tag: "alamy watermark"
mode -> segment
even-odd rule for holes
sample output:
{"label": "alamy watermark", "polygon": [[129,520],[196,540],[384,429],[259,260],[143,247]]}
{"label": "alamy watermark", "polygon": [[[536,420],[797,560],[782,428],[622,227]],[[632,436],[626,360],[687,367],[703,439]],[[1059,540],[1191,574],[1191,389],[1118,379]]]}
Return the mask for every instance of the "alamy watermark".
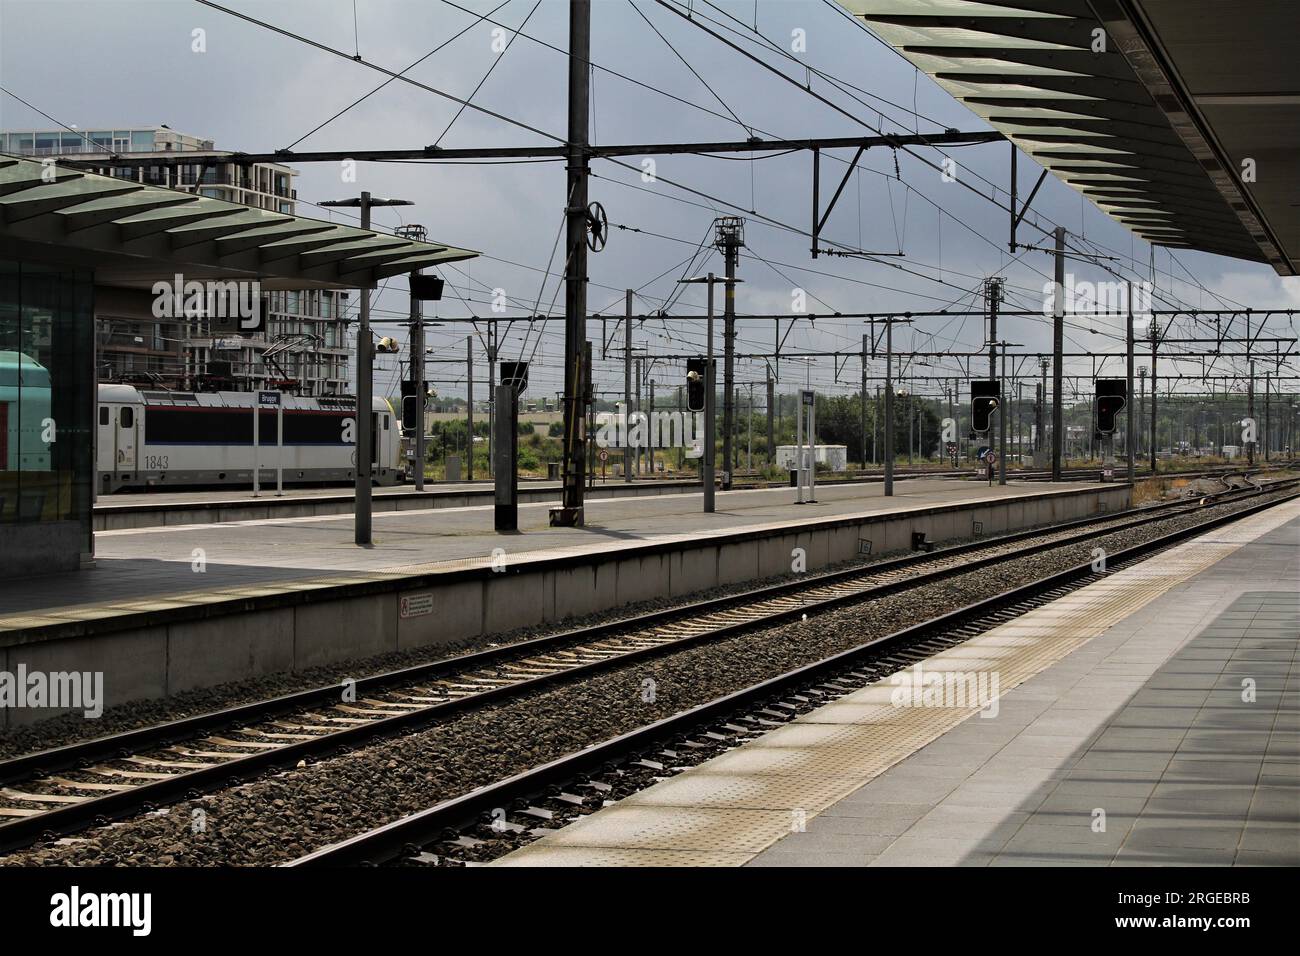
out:
{"label": "alamy watermark", "polygon": [[954,708],[979,707],[981,717],[997,717],[1000,681],[998,671],[949,671],[925,670],[919,662],[911,668],[894,673],[889,679],[894,686],[890,699],[892,705],[899,708],[917,707]]}
{"label": "alamy watermark", "polygon": [[[1149,281],[1135,282],[1077,280],[1073,274],[1067,274],[1061,290],[1064,312],[1078,314],[1126,314],[1131,304],[1134,317],[1149,321],[1152,312],[1153,286]],[[1057,286],[1053,280],[1043,283],[1043,315],[1052,315],[1057,301]]]}
{"label": "alamy watermark", "polygon": [[150,287],[153,295],[152,312],[155,318],[216,318],[237,319],[241,329],[254,330],[260,327],[261,291],[260,282],[237,280],[186,281],[182,274],[176,273],[173,280],[159,280]]}
{"label": "alamy watermark", "polygon": [[599,448],[686,448],[692,452],[688,457],[698,457],[700,441],[697,437],[703,434],[703,413],[673,411],[661,412],[625,412],[623,403],[617,403],[618,411],[597,413],[596,419],[597,427],[595,441]]}
{"label": "alamy watermark", "polygon": [[9,708],[81,710],[87,719],[97,719],[103,714],[103,672],[28,671],[26,665],[20,663],[14,672],[0,670],[0,709]]}
{"label": "alamy watermark", "polygon": [[49,920],[51,926],[57,928],[129,928],[135,937],[150,936],[151,926],[152,894],[147,892],[122,892],[116,893],[83,891],[74,884],[69,891],[53,894],[50,899],[51,910]]}

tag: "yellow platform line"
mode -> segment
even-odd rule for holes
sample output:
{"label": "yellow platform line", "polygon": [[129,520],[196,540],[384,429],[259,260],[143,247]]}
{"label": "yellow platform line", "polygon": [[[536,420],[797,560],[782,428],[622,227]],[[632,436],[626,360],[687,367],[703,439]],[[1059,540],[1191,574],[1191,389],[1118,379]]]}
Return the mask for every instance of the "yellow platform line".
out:
{"label": "yellow platform line", "polygon": [[[776,730],[595,813],[495,862],[498,866],[739,866],[841,799],[981,710],[977,702],[945,701],[951,706],[898,706],[891,699],[899,684],[886,678],[813,711]],[[1120,571],[923,662],[923,671],[996,674],[1001,695],[1036,675],[1151,602],[1247,544],[1300,516],[1300,502],[1293,501],[1195,538],[1149,560]]]}

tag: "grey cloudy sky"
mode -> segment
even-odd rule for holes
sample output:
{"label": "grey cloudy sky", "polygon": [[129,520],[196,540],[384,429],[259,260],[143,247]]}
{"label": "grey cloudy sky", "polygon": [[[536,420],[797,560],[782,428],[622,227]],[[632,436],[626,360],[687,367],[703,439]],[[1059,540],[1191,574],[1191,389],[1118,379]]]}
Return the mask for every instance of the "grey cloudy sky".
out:
{"label": "grey cloudy sky", "polygon": [[[262,152],[288,146],[386,78],[380,73],[190,0],[0,0],[0,83],[59,121],[81,127],[159,124],[214,139],[219,147]],[[787,51],[795,29],[807,36],[802,61],[871,93],[856,101],[815,78],[812,85],[857,119],[847,118],[752,63],[651,0],[594,0],[592,61],[645,83],[649,90],[597,69],[593,90],[593,142],[641,143],[777,136],[845,136],[883,130],[987,127],[827,0],[696,0],[695,8],[749,34],[736,42],[803,80],[801,67],[754,42],[753,27]],[[907,255],[891,259],[808,259],[808,237],[749,217],[738,311],[790,313],[794,287],[805,289],[814,312],[970,307],[984,276],[1006,275],[1012,308],[1040,308],[1052,263],[1043,252],[1009,256],[1005,212],[909,155],[882,149],[872,149],[844,194],[825,235],[847,246]],[[478,315],[489,315],[493,287],[539,311],[562,310],[558,258],[544,276],[565,205],[562,162],[510,165],[360,164],[356,183],[343,183],[337,165],[298,164],[300,214],[330,218],[310,203],[369,191],[415,201],[414,208],[376,213],[380,226],[422,222],[435,239],[483,251],[484,258],[443,271]],[[796,153],[755,162],[688,156],[659,157],[655,184],[605,161],[594,162],[590,197],[603,203],[615,228],[605,251],[591,257],[590,308],[621,315],[624,288],[638,288],[637,312],[661,308],[714,217],[736,209],[674,188],[665,177],[802,231],[810,219],[810,156]],[[497,60],[492,25],[441,0],[226,0],[234,9],[399,71],[469,25],[466,33],[410,71],[411,79],[465,97]],[[296,145],[299,150],[543,144],[547,139],[468,109],[449,127],[458,104],[397,81]],[[566,58],[535,39],[563,49],[567,42],[567,2],[508,0],[492,17],[513,30],[528,19],[473,101],[559,138],[565,134]],[[1159,294],[1191,306],[1300,307],[1300,287],[1260,264],[1162,248],[1155,254]],[[1055,222],[1105,249],[1132,278],[1147,278],[1150,248],[1050,176],[1028,219]],[[503,346],[503,358],[533,357],[533,394],[554,393],[560,385],[561,326],[544,335],[516,322]],[[999,144],[951,149],[961,180],[1005,202],[1008,146]],[[928,350],[979,348],[984,332],[978,318],[921,320],[898,344]],[[858,320],[795,321],[785,349],[857,350],[864,327]],[[697,353],[704,336],[698,321],[653,319],[635,331],[652,352]],[[783,361],[782,383],[856,389],[858,363],[824,360],[811,369]],[[1122,327],[1100,317],[1068,328],[1067,348],[1113,352],[1122,346]],[[999,335],[1034,351],[1050,347],[1050,327],[1040,319],[1008,318]],[[770,351],[775,331],[771,320],[740,322],[739,351]],[[0,127],[43,127],[51,124],[9,97],[0,96]],[[406,315],[406,283],[392,279],[376,301],[377,315]],[[449,356],[462,354],[466,327],[431,329],[430,345]],[[676,314],[700,315],[704,291],[693,287],[674,306]],[[621,371],[612,359],[597,366],[598,388],[621,387]],[[705,252],[692,271],[723,271],[720,255]],[[1079,279],[1112,279],[1087,263],[1070,264]],[[467,306],[450,293],[440,308],[445,315],[467,315]],[[681,367],[660,365],[654,377],[676,386]],[[1039,167],[1021,157],[1022,197]],[[480,15],[502,0],[455,0]],[[823,181],[838,179],[845,164],[825,158]],[[389,358],[377,386],[395,388],[395,366]],[[745,364],[740,381],[762,380],[763,366]],[[929,374],[959,374],[950,359],[929,369]],[[207,52],[193,52],[193,31],[202,29]],[[1293,335],[1291,323],[1279,319],[1272,333]],[[917,150],[933,163],[941,158],[936,150]],[[1042,234],[1024,225],[1025,242]]]}

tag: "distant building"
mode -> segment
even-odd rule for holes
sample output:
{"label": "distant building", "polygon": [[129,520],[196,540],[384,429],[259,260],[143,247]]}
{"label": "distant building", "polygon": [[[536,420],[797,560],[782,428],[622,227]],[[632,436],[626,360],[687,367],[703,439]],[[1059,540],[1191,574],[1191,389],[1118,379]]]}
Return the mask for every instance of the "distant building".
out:
{"label": "distant building", "polygon": [[[350,294],[330,289],[266,293],[267,329],[263,337],[213,336],[205,319],[159,319],[144,307],[142,296],[102,295],[96,306],[97,374],[99,381],[126,381],[182,388],[201,387],[208,380],[243,389],[296,380],[301,395],[348,394],[349,342],[340,319]],[[157,126],[109,129],[0,130],[0,153],[35,158],[93,160],[97,154],[139,159],[160,152],[193,154],[194,163],[168,167],[134,168],[107,164],[92,169],[98,173],[296,216],[295,169],[279,164],[265,163],[244,167],[224,161],[230,153],[217,150],[213,141]]]}

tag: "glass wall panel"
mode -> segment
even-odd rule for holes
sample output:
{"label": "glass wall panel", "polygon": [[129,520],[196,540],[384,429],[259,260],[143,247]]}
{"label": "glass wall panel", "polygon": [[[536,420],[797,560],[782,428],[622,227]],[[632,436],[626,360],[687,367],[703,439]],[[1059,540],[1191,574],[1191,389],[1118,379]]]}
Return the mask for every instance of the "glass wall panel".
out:
{"label": "glass wall panel", "polygon": [[74,522],[84,551],[90,552],[93,451],[93,284],[90,272],[64,271],[0,259],[0,523]]}

